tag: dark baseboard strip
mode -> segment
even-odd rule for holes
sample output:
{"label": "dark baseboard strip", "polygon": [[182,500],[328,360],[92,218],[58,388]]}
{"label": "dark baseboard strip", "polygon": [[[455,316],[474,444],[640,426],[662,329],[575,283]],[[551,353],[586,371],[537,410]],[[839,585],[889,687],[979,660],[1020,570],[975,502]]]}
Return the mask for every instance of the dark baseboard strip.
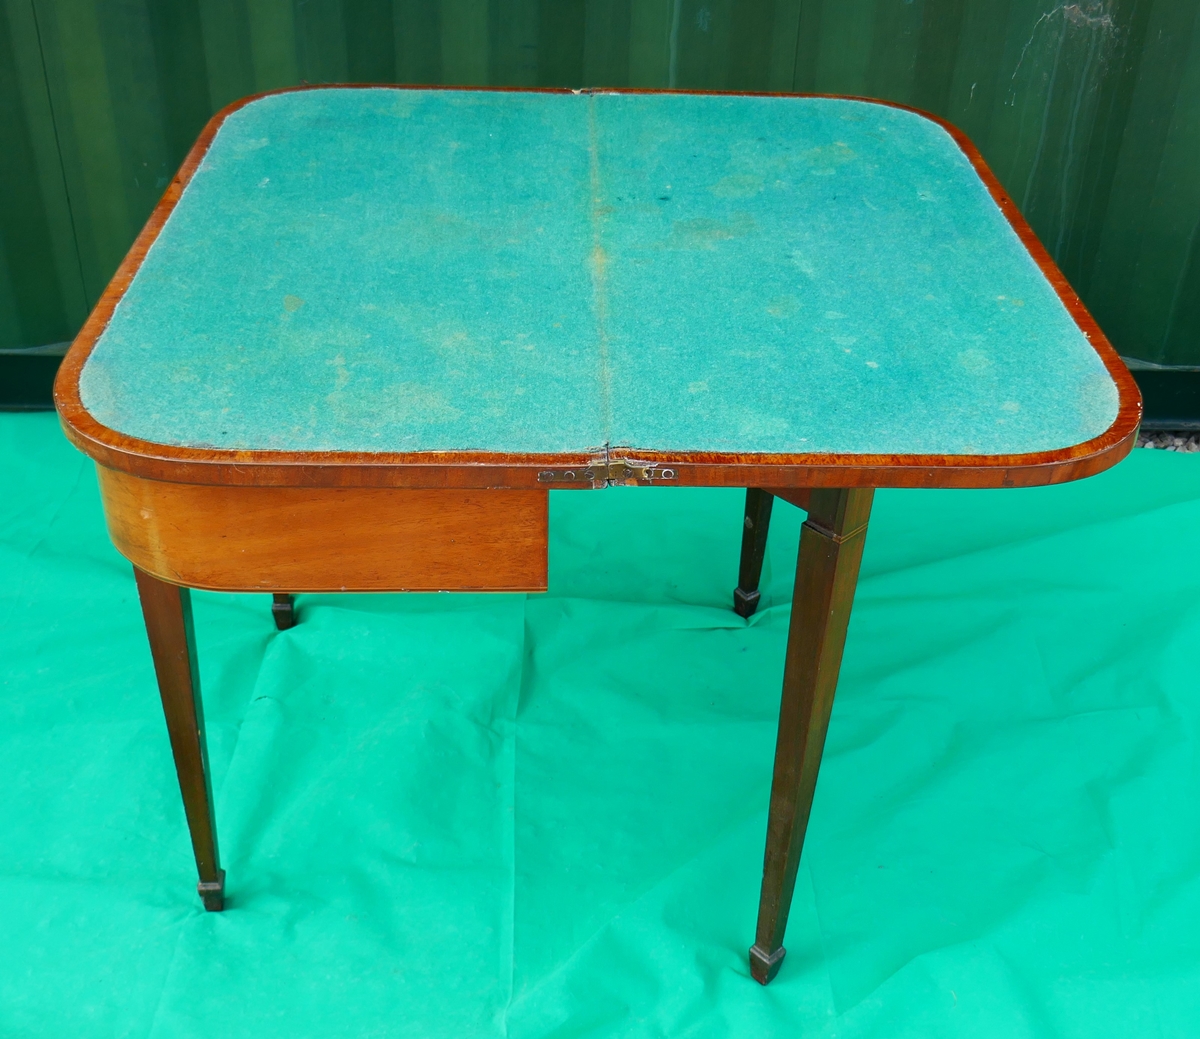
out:
{"label": "dark baseboard strip", "polygon": [[38,350],[0,351],[0,411],[34,411],[49,410],[53,408],[52,392],[55,376],[62,359],[61,351]]}
{"label": "dark baseboard strip", "polygon": [[1133,368],[1132,373],[1144,397],[1144,416],[1142,428],[1148,431],[1162,430],[1183,431],[1200,430],[1200,369],[1184,368]]}

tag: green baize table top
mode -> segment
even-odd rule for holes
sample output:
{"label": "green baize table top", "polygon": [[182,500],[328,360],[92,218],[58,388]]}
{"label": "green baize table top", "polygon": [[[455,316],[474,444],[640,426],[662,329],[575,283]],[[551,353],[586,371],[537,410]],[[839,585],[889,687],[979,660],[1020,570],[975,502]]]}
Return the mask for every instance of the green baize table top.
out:
{"label": "green baize table top", "polygon": [[88,412],[113,430],[152,442],[198,448],[351,452],[492,451],[548,454],[603,449],[769,453],[1016,454],[1068,448],[1104,433],[1118,416],[1118,391],[1104,364],[1010,226],[962,149],[942,126],[913,112],[861,101],[828,98],[336,88],[267,95],[229,114],[82,369],[79,393]]}

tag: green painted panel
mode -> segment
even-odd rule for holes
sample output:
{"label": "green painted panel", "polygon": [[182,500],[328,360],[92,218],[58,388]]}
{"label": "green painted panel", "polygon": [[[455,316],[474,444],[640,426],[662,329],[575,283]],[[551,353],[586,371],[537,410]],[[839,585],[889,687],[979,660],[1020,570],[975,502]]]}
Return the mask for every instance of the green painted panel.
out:
{"label": "green painted panel", "polygon": [[7,146],[0,160],[0,347],[71,334],[104,285],[207,116],[247,93],[303,82],[365,82],[662,87],[862,93],[914,104],[950,118],[970,134],[1122,353],[1158,363],[1200,363],[1200,179],[1193,174],[1200,141],[1200,6],[1189,0],[830,0],[4,0],[0,45],[0,131]]}
{"label": "green painted panel", "polygon": [[432,84],[441,82],[442,73],[441,46],[441,13],[440,6],[427,0],[393,0],[393,34],[396,51],[396,80],[401,83]]}
{"label": "green painted panel", "polygon": [[680,0],[643,0],[632,6],[630,20],[630,87],[665,87],[670,85],[672,48],[676,35],[675,26]]}
{"label": "green painted panel", "polygon": [[[120,140],[116,110],[96,6],[89,0],[63,0],[57,3],[34,3],[55,128],[73,220],[73,227],[87,303],[92,305],[123,256],[146,214],[129,213],[125,185],[134,178],[135,170],[126,166],[129,142]],[[135,142],[142,147],[155,142]]]}
{"label": "green painted panel", "polygon": [[27,347],[69,340],[86,315],[87,307],[63,171],[38,40],[38,27],[29,3],[18,0],[0,3],[0,350]]}
{"label": "green painted panel", "polygon": [[[441,81],[448,84],[481,85],[489,83],[489,60],[491,48],[489,44],[489,5],[487,0],[440,0],[441,13],[440,26],[440,45],[442,54]],[[557,8],[559,3],[547,4],[547,8]]]}
{"label": "green painted panel", "polygon": [[[1197,5],[1156,8],[1150,20],[1125,132],[1140,148],[1122,148],[1114,173],[1113,193],[1119,204],[1111,204],[1100,242],[1090,295],[1095,301],[1097,316],[1119,341],[1138,342],[1137,356],[1161,363],[1200,363],[1200,323],[1196,312],[1200,302],[1195,246],[1200,202],[1200,180],[1195,172],[1200,146],[1200,39],[1200,19]],[[1190,327],[1184,320],[1190,311]]]}
{"label": "green painted panel", "polygon": [[49,224],[38,178],[27,175],[35,166],[32,136],[21,102],[21,87],[14,54],[15,41],[4,12],[0,10],[0,139],[3,143],[3,158],[0,162],[0,197],[7,203],[0,207],[0,338],[15,345],[31,345],[64,330],[64,310],[61,290],[53,280],[45,291],[39,291],[38,279],[53,265]]}
{"label": "green painted panel", "polygon": [[391,0],[346,0],[344,28],[346,55],[346,78],[355,82],[393,82],[396,77],[396,50],[393,14]]}
{"label": "green painted panel", "polygon": [[557,0],[539,5],[538,31],[537,80],[540,85],[575,87],[583,86],[584,41],[586,28],[586,6],[584,0]]}
{"label": "green painted panel", "polygon": [[595,85],[615,84],[626,85],[630,84],[630,50],[632,23],[632,0],[596,0],[587,6],[584,40],[584,54],[583,77],[586,82]]}

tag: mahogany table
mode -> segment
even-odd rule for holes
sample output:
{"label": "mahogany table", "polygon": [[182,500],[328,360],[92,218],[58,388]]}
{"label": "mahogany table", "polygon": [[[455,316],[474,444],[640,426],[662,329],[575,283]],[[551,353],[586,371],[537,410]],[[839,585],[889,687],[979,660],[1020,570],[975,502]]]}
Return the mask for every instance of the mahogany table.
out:
{"label": "mahogany table", "polygon": [[224,907],[188,588],[274,592],[279,625],[290,624],[293,591],[545,590],[549,490],[625,485],[748,487],[737,611],[753,613],[773,497],[805,508],[788,642],[752,976],[766,984],[777,971],[875,487],[1021,487],[1081,478],[1115,464],[1133,445],[1141,402],[1128,372],[968,141],[950,125],[913,110],[864,99],[668,92],[524,91],[337,87],[272,93],[230,105],[209,123],[73,345],[55,387],[66,435],[95,461],[112,540],[134,566],[206,908]]}

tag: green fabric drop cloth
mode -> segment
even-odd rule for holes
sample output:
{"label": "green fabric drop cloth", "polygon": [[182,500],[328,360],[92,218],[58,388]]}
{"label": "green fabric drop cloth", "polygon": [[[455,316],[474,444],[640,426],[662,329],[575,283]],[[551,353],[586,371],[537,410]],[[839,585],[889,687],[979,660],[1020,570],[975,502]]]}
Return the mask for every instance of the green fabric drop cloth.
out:
{"label": "green fabric drop cloth", "polygon": [[553,493],[550,593],[530,596],[300,596],[300,626],[276,633],[265,596],[194,595],[228,911],[204,914],[130,569],[107,542],[91,463],[65,444],[53,415],[0,416],[0,651],[0,838],[0,1037],[93,1037],[711,1037],[1160,1037],[1200,1033],[1200,458],[1141,451],[1111,472],[1074,485],[1023,491],[880,491],[779,977],[765,990],[748,977],[799,511],[776,505],[759,613],[747,624],[731,611],[743,502],[739,491],[632,489]]}

